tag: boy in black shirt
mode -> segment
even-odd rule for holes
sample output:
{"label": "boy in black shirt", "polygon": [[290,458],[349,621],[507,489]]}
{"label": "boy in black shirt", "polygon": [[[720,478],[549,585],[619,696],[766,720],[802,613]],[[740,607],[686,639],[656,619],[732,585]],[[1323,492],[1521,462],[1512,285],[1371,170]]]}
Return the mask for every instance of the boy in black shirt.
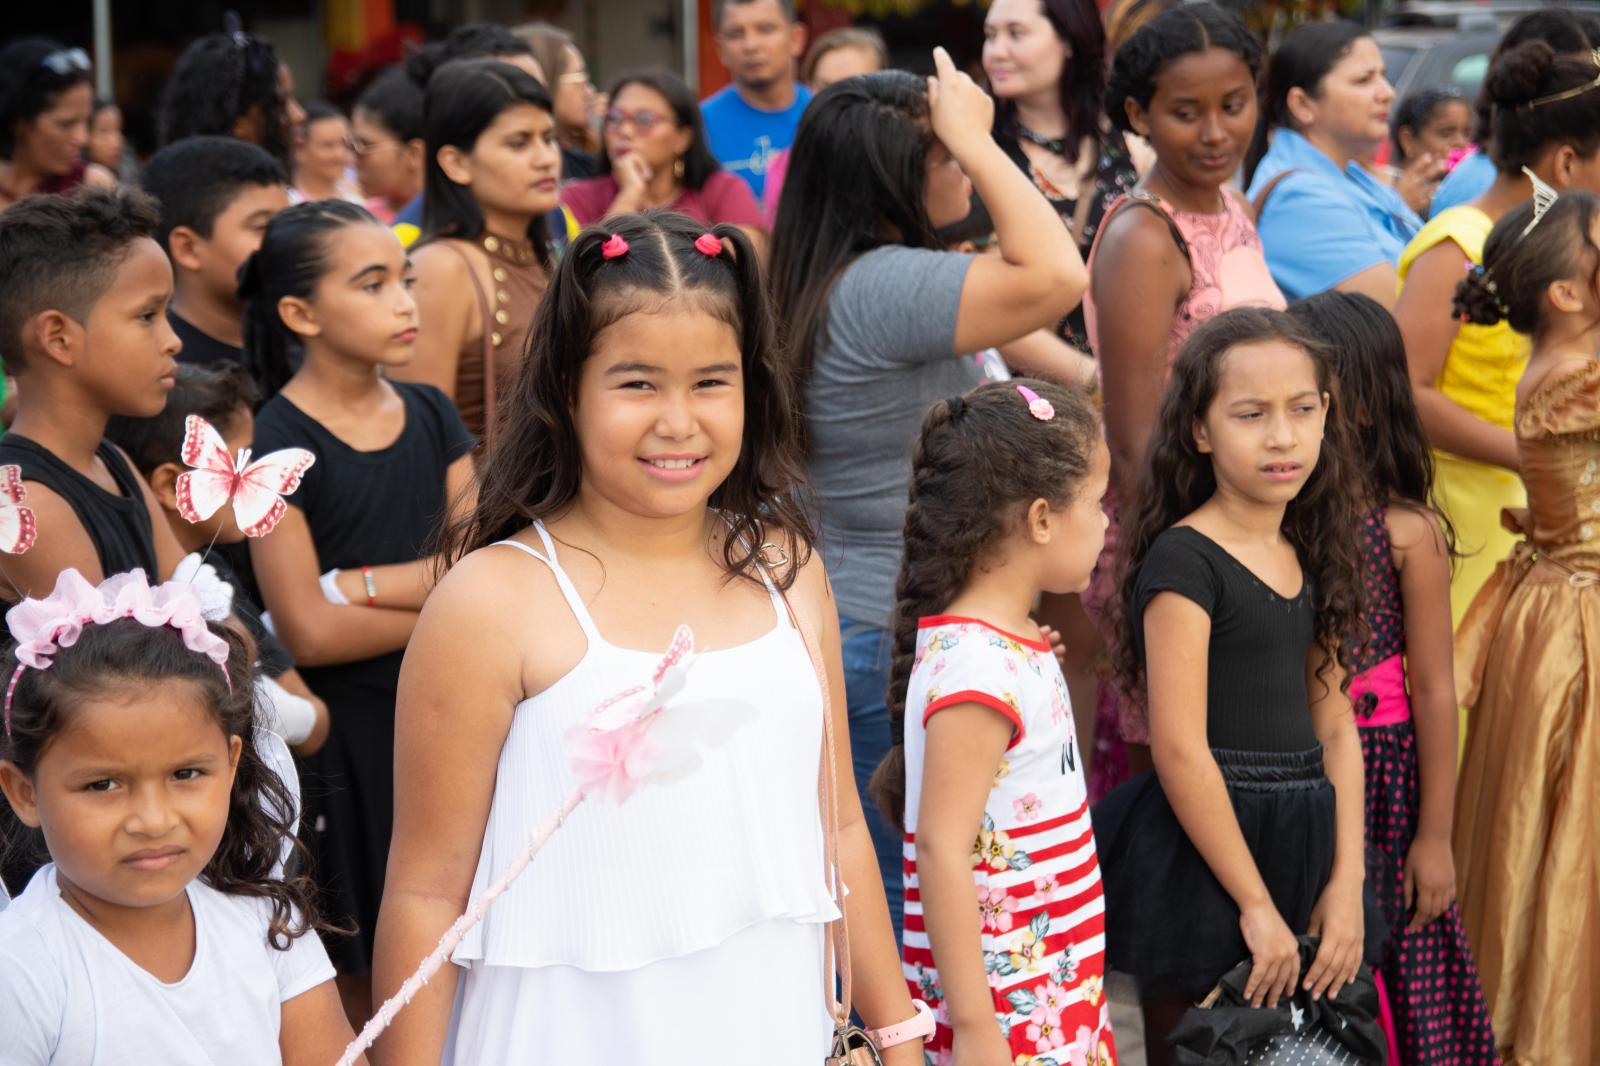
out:
{"label": "boy in black shirt", "polygon": [[260,147],[230,137],[202,136],[178,140],[157,152],[145,166],[142,187],[160,202],[160,223],[155,236],[172,260],[176,290],[167,316],[184,345],[178,359],[184,363],[243,362],[243,308],[235,293],[239,266],[259,247],[268,220],[288,204],[288,179],[281,165]]}

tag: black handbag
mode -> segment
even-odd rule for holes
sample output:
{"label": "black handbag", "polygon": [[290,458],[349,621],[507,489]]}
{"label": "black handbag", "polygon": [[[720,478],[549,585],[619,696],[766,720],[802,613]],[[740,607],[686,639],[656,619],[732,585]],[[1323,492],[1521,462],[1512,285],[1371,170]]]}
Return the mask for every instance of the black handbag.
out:
{"label": "black handbag", "polygon": [[[1243,994],[1252,970],[1248,960],[1227,973],[1207,998],[1184,1014],[1167,1038],[1175,1066],[1385,1066],[1388,1043],[1378,1019],[1379,999],[1375,979],[1364,964],[1353,981],[1334,995],[1313,1001],[1309,992],[1297,986],[1292,997],[1282,998],[1276,1008],[1252,1007]],[[1316,937],[1303,936],[1299,938],[1302,975],[1311,967],[1320,941]]]}

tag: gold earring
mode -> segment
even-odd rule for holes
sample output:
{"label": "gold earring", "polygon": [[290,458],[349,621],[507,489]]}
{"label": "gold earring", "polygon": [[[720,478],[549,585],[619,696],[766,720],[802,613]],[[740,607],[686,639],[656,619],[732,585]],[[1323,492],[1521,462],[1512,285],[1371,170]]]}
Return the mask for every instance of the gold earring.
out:
{"label": "gold earring", "polygon": [[685,172],[685,166],[682,157],[679,157],[674,160],[673,171],[674,179],[681,182],[683,180]]}

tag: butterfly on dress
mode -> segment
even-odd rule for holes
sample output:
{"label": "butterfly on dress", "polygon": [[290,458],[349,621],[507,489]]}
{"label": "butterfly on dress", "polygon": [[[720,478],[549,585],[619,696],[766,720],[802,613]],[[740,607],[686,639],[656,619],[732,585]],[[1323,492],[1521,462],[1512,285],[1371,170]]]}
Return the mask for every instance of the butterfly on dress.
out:
{"label": "butterfly on dress", "polygon": [[16,555],[26,552],[35,543],[37,532],[35,516],[32,509],[24,505],[26,495],[19,466],[15,465],[0,466],[0,552]]}
{"label": "butterfly on dress", "polygon": [[203,417],[188,415],[180,459],[195,469],[179,474],[175,485],[177,510],[191,524],[207,520],[226,503],[231,503],[240,530],[248,537],[261,537],[272,531],[288,508],[282,497],[297,490],[306,471],[316,461],[313,452],[298,448],[281,449],[251,461],[251,449],[241,449],[236,457],[231,457],[220,434]]}

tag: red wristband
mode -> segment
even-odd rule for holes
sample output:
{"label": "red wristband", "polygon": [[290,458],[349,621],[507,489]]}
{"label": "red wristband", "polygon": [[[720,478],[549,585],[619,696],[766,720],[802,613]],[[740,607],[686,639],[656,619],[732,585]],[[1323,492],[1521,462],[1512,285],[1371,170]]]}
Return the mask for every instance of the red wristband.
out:
{"label": "red wristband", "polygon": [[374,577],[370,566],[364,565],[360,568],[366,594],[366,606],[371,607],[376,607],[377,592]]}

